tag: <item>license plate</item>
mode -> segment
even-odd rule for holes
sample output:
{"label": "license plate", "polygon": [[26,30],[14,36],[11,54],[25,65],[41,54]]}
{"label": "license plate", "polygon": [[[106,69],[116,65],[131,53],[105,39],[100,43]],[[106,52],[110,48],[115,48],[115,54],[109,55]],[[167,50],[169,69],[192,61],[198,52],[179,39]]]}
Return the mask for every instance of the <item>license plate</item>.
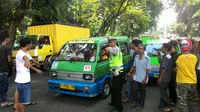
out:
{"label": "license plate", "polygon": [[71,90],[75,90],[75,89],[74,85],[72,85],[60,84],[60,88],[63,89]]}
{"label": "license plate", "polygon": [[154,74],[154,78],[158,78],[160,76],[158,74]]}

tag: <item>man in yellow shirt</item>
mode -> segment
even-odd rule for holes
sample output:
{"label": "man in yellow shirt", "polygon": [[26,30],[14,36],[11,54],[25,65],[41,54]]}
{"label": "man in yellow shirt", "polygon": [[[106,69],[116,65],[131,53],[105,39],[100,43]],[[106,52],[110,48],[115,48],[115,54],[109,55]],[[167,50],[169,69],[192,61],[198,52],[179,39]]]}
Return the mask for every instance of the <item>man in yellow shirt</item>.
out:
{"label": "man in yellow shirt", "polygon": [[176,59],[175,64],[176,62],[177,75],[176,80],[177,84],[176,91],[177,89],[178,103],[179,112],[195,112],[195,94],[196,90],[197,78],[196,71],[198,63],[198,57],[190,52],[192,48],[192,44],[191,40],[187,39],[186,39],[181,42],[181,48],[182,54],[179,55]]}

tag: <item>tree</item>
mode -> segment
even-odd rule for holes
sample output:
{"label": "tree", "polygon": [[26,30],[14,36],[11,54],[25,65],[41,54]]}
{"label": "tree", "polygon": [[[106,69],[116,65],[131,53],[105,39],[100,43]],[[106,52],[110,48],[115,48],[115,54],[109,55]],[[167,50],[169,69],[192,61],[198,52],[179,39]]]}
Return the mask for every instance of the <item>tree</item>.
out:
{"label": "tree", "polygon": [[175,24],[171,25],[172,26],[168,28],[167,31],[168,32],[174,34],[176,34],[182,37],[183,37],[188,34],[185,33],[186,25],[183,23],[173,23]]}
{"label": "tree", "polygon": [[[11,45],[14,41],[17,29],[19,26],[21,22],[24,18],[24,17],[29,9],[33,8],[32,7],[33,0],[2,0],[0,1],[1,7],[0,7],[3,11],[1,17],[2,18],[1,22],[5,22],[2,24],[4,24],[2,28],[5,29],[6,29],[4,33],[8,33],[8,35],[11,40]],[[6,15],[5,16],[5,17],[2,16]]]}
{"label": "tree", "polygon": [[188,34],[192,33],[192,32],[194,28],[194,27],[199,26],[196,24],[199,24],[200,18],[200,1],[198,0],[171,0],[171,5],[175,7],[176,11],[178,14],[178,15],[177,19],[178,23],[184,23],[186,26],[185,32],[189,33]]}
{"label": "tree", "polygon": [[[156,27],[157,18],[162,10],[162,5],[160,0],[13,0],[0,0],[0,8],[4,11],[0,12],[0,20],[1,18],[0,25],[0,29],[7,29],[9,36],[13,42],[15,38],[17,28],[23,33],[21,34],[25,34],[25,30],[28,25],[32,25],[48,23],[62,23],[79,26],[88,27],[91,29],[91,36],[118,35],[122,35],[134,36],[146,31],[152,27]],[[2,9],[6,8],[5,10]]]}
{"label": "tree", "polygon": [[[100,36],[108,34],[110,35],[117,34],[122,34],[130,36],[128,35],[135,33],[135,35],[141,33],[145,31],[149,28],[153,26],[156,26],[156,19],[162,10],[162,5],[160,1],[160,0],[130,0],[83,0],[82,3],[78,3],[82,9],[81,12],[82,13],[80,19],[82,19],[83,23],[84,26],[88,26],[91,28],[93,37],[94,36]],[[132,32],[125,32],[123,31],[127,31],[127,29]],[[154,11],[158,11],[155,14]]]}

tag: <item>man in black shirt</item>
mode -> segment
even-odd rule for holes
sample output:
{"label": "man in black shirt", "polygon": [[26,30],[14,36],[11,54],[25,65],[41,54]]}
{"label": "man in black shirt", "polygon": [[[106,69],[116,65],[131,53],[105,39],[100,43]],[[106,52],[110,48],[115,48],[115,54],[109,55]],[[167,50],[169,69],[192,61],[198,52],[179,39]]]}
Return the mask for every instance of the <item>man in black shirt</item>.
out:
{"label": "man in black shirt", "polygon": [[[177,101],[176,85],[176,74],[175,70],[172,70],[171,75],[171,79],[169,85],[169,98],[170,98],[172,102],[171,101],[171,105],[176,105]],[[176,52],[177,42],[172,40],[173,41],[168,42],[172,45],[171,53],[172,59],[172,63],[175,63],[175,57],[179,54]],[[173,64],[172,67],[173,68],[174,68]]]}
{"label": "man in black shirt", "polygon": [[8,84],[8,75],[10,71],[12,61],[11,60],[12,56],[12,52],[10,48],[8,46],[10,41],[9,38],[5,38],[2,42],[0,46],[0,55],[1,53],[0,58],[0,93],[1,107],[3,108],[14,104],[10,102],[7,102],[7,98]]}

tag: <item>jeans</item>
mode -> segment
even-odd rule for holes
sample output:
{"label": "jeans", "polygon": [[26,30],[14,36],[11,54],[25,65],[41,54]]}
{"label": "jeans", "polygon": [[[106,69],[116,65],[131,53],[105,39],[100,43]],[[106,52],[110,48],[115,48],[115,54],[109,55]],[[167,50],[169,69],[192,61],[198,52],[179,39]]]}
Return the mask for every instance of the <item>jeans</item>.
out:
{"label": "jeans", "polygon": [[132,103],[142,106],[143,108],[145,104],[146,94],[146,84],[143,84],[139,82],[135,81],[133,81],[133,98],[134,102]]}
{"label": "jeans", "polygon": [[17,89],[19,96],[19,103],[22,104],[28,104],[30,101],[31,91],[30,87],[30,83],[16,83]]}
{"label": "jeans", "polygon": [[7,97],[8,87],[8,73],[4,72],[0,72],[0,99],[1,103],[3,103],[7,101]]}
{"label": "jeans", "polygon": [[128,81],[128,97],[129,101],[132,101],[133,95],[133,82],[132,79],[131,81],[129,77],[127,83]]}

